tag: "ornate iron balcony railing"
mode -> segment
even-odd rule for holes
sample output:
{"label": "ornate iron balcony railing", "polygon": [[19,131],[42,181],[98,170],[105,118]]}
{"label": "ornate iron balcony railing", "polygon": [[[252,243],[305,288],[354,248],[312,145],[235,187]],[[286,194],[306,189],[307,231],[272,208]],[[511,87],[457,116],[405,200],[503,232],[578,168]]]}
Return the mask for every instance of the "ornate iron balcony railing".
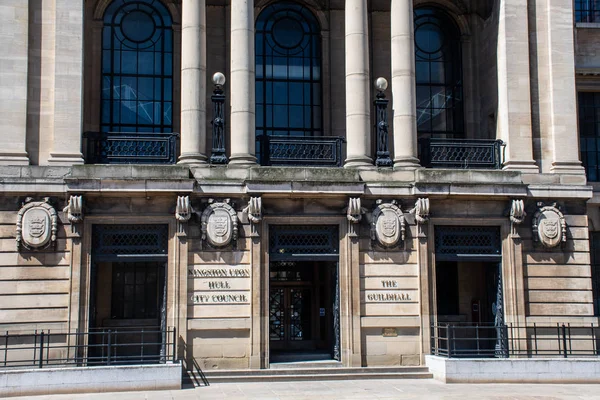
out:
{"label": "ornate iron balcony railing", "polygon": [[342,144],[346,140],[342,137],[294,137],[272,136],[260,136],[258,138],[260,145],[261,165],[266,166],[336,166],[338,167],[342,165]]}
{"label": "ornate iron balcony railing", "polygon": [[473,169],[501,169],[504,161],[504,149],[505,145],[502,140],[455,139],[448,139],[427,138],[419,140],[420,150],[420,157],[421,165],[427,168],[450,168]]}
{"label": "ornate iron balcony railing", "polygon": [[90,164],[175,164],[177,157],[177,142],[179,133],[125,133],[111,132],[107,133],[97,132],[85,132],[84,137],[87,141],[87,150],[86,161]]}

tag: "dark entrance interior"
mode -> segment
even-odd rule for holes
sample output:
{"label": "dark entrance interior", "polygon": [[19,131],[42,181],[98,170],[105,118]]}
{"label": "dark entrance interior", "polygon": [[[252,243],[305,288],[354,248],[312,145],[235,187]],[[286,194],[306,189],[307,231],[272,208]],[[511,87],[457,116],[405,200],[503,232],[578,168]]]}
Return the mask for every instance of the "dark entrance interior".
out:
{"label": "dark entrance interior", "polygon": [[167,227],[160,225],[125,226],[121,225],[100,225],[94,227],[93,235],[94,247],[92,254],[90,302],[88,359],[99,364],[126,364],[153,363],[159,361],[165,355],[166,313],[166,281]]}
{"label": "dark entrance interior", "polygon": [[271,362],[288,362],[330,360],[339,360],[339,314],[338,247],[337,226],[313,227],[276,227],[271,227],[270,243],[269,290],[269,345]]}
{"label": "dark entrance interior", "polygon": [[435,231],[436,249],[435,280],[437,336],[442,338],[438,345],[456,357],[493,357],[501,354],[505,344],[501,336],[504,323],[503,310],[503,293],[501,269],[501,240],[499,227],[471,227],[437,226]]}

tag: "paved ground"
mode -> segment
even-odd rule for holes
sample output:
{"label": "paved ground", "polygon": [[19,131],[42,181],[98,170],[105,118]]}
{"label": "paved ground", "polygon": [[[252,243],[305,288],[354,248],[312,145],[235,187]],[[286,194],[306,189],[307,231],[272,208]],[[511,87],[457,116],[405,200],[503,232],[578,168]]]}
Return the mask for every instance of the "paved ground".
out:
{"label": "paved ground", "polygon": [[[314,381],[308,382],[228,383],[213,384],[209,387],[202,387],[177,391],[163,391],[70,395],[62,395],[27,397],[32,400],[60,400],[73,399],[96,400],[128,400],[139,399],[160,400],[164,399],[187,400],[219,400],[223,399],[258,400],[319,400],[364,399],[368,400],[387,399],[468,400],[492,399],[497,400],[546,400],[583,399],[600,400],[600,385],[548,385],[522,384],[518,385],[502,384],[475,385],[455,384],[446,385],[433,380],[391,380]],[[12,400],[21,400],[25,397],[17,397]]]}

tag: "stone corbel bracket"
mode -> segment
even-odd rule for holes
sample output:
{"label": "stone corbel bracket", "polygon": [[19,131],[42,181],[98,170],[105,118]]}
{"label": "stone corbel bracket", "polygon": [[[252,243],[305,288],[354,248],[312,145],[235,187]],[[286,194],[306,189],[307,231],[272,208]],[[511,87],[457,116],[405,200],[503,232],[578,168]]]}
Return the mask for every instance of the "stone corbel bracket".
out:
{"label": "stone corbel bracket", "polygon": [[238,220],[236,212],[230,203],[230,199],[226,199],[219,203],[213,199],[209,199],[208,205],[201,214],[202,232],[202,241],[207,242],[212,246],[216,248],[223,248],[231,243],[236,244],[238,236]]}
{"label": "stone corbel bracket", "polygon": [[567,227],[565,218],[556,202],[549,206],[545,205],[539,201],[537,205],[538,209],[532,218],[532,228],[534,241],[541,244],[547,248],[554,248],[567,241],[566,231]]}
{"label": "stone corbel bracket", "polygon": [[75,196],[77,195],[71,195],[66,206],[64,207],[63,212],[67,214],[67,218],[71,224],[77,224],[82,222],[84,218],[83,209],[83,198],[81,195]]}
{"label": "stone corbel bracket", "polygon": [[183,223],[187,223],[191,218],[194,212],[194,210],[191,204],[189,196],[178,196],[176,206],[175,212],[175,216],[178,222]]}
{"label": "stone corbel bracket", "polygon": [[415,219],[418,223],[423,224],[428,222],[430,217],[430,202],[428,198],[419,198],[415,203],[414,209],[409,210],[409,214],[410,213],[415,215]]}
{"label": "stone corbel bracket", "polygon": [[257,224],[261,221],[263,216],[262,213],[262,197],[251,197],[249,201],[247,206],[241,211],[247,215],[248,219],[252,224]]}
{"label": "stone corbel bracket", "polygon": [[515,199],[511,201],[510,215],[510,219],[511,223],[517,225],[521,224],[524,220],[526,216],[524,201],[521,199]]}
{"label": "stone corbel bracket", "polygon": [[381,200],[377,200],[375,208],[372,215],[371,228],[371,240],[377,242],[382,246],[386,248],[394,247],[405,240],[406,225],[405,216],[395,200],[385,203]]}
{"label": "stone corbel bracket", "polygon": [[24,202],[17,215],[16,232],[16,241],[17,251],[21,251],[22,248],[33,251],[46,249],[50,247],[54,248],[56,242],[58,221],[57,212],[50,203],[50,199],[46,197],[40,202],[33,202],[31,198],[27,198]]}
{"label": "stone corbel bracket", "polygon": [[362,219],[363,214],[364,214],[368,211],[361,206],[361,198],[349,198],[349,202],[346,211],[348,221],[354,224],[359,223]]}

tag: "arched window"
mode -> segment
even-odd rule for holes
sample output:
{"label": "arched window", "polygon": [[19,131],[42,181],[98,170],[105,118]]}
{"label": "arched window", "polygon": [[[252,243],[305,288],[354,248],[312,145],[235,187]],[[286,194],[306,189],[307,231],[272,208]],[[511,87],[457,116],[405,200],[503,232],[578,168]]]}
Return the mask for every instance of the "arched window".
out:
{"label": "arched window", "polygon": [[440,9],[432,7],[415,8],[414,24],[415,28],[416,87],[417,95],[417,129],[420,137],[461,138],[464,134],[463,95],[462,66],[461,58],[460,31],[450,16]]}
{"label": "arched window", "polygon": [[257,20],[256,29],[256,119],[257,154],[260,158],[260,144],[262,136],[322,136],[322,127],[321,58],[321,46],[320,29],[317,19],[305,6],[289,1],[281,1],[271,5],[262,11]]}
{"label": "arched window", "polygon": [[104,14],[102,54],[102,101],[101,128],[102,132],[172,132],[173,54],[172,18],[164,5],[158,0],[114,0]]}

